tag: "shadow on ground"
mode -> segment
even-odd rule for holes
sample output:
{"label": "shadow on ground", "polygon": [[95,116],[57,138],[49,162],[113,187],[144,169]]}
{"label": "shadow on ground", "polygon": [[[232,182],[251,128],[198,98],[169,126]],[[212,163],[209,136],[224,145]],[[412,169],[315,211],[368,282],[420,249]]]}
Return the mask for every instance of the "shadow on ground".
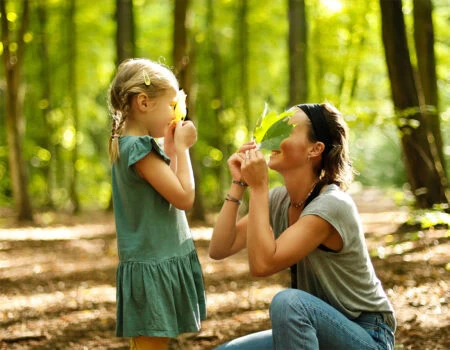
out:
{"label": "shadow on ground", "polygon": [[[15,227],[11,225],[6,229],[0,229],[0,349],[128,349],[128,341],[114,336],[115,318],[115,271],[117,259],[113,220],[112,216],[101,213],[95,216],[95,224],[89,221],[95,215],[90,213],[88,217],[70,218],[70,222],[41,227]],[[355,195],[367,234],[368,245],[378,275],[382,281],[396,310],[399,324],[396,335],[397,349],[450,349],[450,319],[448,311],[450,300],[450,280],[446,265],[449,261],[450,243],[446,229],[416,232],[417,239],[411,239],[411,232],[396,231],[406,219],[406,213],[379,191],[368,190]],[[249,276],[245,251],[223,261],[214,261],[206,256],[212,228],[199,226],[192,228],[204,272],[208,301],[208,319],[204,321],[201,333],[184,335],[171,341],[170,349],[212,349],[227,340],[253,332],[269,328],[268,308],[273,295],[290,284],[288,271],[263,279]]]}

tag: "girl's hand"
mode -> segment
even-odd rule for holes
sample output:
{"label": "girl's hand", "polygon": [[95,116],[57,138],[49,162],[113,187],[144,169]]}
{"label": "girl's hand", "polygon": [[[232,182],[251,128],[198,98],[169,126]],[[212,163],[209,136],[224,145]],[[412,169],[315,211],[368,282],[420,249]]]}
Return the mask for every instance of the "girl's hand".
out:
{"label": "girl's hand", "polygon": [[183,151],[191,147],[196,142],[197,138],[197,133],[196,129],[194,125],[191,121],[179,121],[176,125],[174,137],[175,145],[175,149]]}
{"label": "girl's hand", "polygon": [[268,187],[268,168],[267,163],[262,153],[254,149],[250,149],[245,152],[244,159],[241,164],[241,173],[244,180],[251,188]]}
{"label": "girl's hand", "polygon": [[245,154],[246,151],[251,149],[256,148],[256,143],[253,141],[246,143],[242,145],[238,151],[230,156],[227,162],[233,180],[238,181],[242,181],[241,168],[241,163],[243,162]]}
{"label": "girl's hand", "polygon": [[171,123],[167,129],[166,130],[164,137],[164,153],[171,158],[176,152],[174,140],[174,136],[176,125],[176,123]]}

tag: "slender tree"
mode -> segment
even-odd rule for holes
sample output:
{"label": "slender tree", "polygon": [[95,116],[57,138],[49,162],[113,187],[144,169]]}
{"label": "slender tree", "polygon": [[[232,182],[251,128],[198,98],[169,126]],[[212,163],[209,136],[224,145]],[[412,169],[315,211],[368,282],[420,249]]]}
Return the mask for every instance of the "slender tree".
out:
{"label": "slender tree", "polygon": [[308,98],[308,86],[307,41],[307,25],[305,4],[305,0],[289,0],[289,53],[289,102],[289,106],[299,103],[306,102]]}
{"label": "slender tree", "polygon": [[[117,24],[116,29],[115,43],[116,47],[116,66],[126,59],[135,57],[136,53],[135,36],[135,30],[134,9],[132,0],[116,0],[115,19]],[[111,195],[107,211],[113,211],[113,200]]]}
{"label": "slender tree", "polygon": [[135,27],[133,5],[133,0],[116,0],[116,8],[115,17],[117,25],[116,36],[116,54],[117,64],[128,58],[135,57],[136,52],[135,37]]}
{"label": "slender tree", "polygon": [[[431,0],[414,0],[413,14],[414,20],[414,38],[418,68],[418,82],[419,99],[422,113],[425,115],[430,127],[428,138],[434,158],[436,170],[440,176],[443,189],[448,189],[448,181],[446,173],[445,159],[444,155],[438,103],[438,91],[435,54],[434,45],[434,30],[432,16],[433,9]],[[447,191],[447,202],[450,197]]]}
{"label": "slender tree", "polygon": [[53,191],[54,181],[52,169],[52,165],[56,154],[54,145],[51,140],[54,130],[52,123],[50,121],[50,113],[52,109],[51,100],[51,85],[50,78],[51,74],[50,59],[48,47],[47,22],[48,22],[47,4],[45,0],[39,0],[37,6],[37,14],[39,21],[39,47],[41,76],[42,86],[42,91],[41,100],[46,101],[46,105],[43,108],[43,119],[45,128],[48,132],[42,142],[43,142],[42,146],[50,152],[51,158],[48,166],[43,169],[47,181],[46,204],[49,208],[54,209],[53,195],[52,197]]}
{"label": "slender tree", "polygon": [[429,126],[425,117],[419,107],[419,100],[408,47],[401,0],[380,0],[382,20],[382,37],[385,50],[386,61],[391,85],[392,97],[397,117],[397,122],[400,133],[407,177],[416,200],[416,205],[420,208],[430,208],[433,204],[447,202],[439,174],[436,170],[435,161],[428,139],[429,131]]}
{"label": "slender tree", "polygon": [[[220,117],[224,110],[224,88],[222,72],[222,58],[220,53],[217,33],[215,24],[216,20],[215,13],[215,8],[212,0],[207,0],[206,28],[209,28],[206,35],[207,50],[211,58],[210,65],[211,69],[209,75],[216,78],[212,87],[212,100],[218,102],[216,107],[212,109],[213,117],[210,122],[212,127],[213,135],[212,141],[214,146],[218,148],[225,157],[228,153],[227,146],[224,141],[225,129],[222,119]],[[213,171],[217,171],[216,175],[219,180],[219,189],[218,193],[222,194],[226,185],[228,187],[229,173],[226,162],[221,162],[219,167]]]}
{"label": "slender tree", "polygon": [[239,103],[242,107],[245,122],[248,132],[252,132],[254,125],[254,121],[252,117],[250,105],[249,88],[248,66],[249,58],[249,36],[248,13],[248,0],[238,0],[238,8],[236,12],[237,36],[237,65],[239,72],[238,82],[239,90],[238,99],[239,97]]}
{"label": "slender tree", "polygon": [[69,55],[68,66],[68,80],[69,82],[68,87],[69,91],[72,116],[74,144],[72,151],[72,164],[70,174],[69,194],[73,212],[77,213],[80,209],[80,206],[77,189],[77,181],[78,173],[76,169],[76,164],[78,157],[78,141],[79,119],[79,115],[77,73],[77,43],[76,10],[76,0],[70,0],[69,4],[67,17],[68,17],[67,25],[68,33],[68,51]]}
{"label": "slender tree", "polygon": [[[189,112],[189,118],[195,122],[195,96],[192,92],[192,70],[193,56],[189,49],[188,41],[187,16],[189,5],[189,0],[175,0],[173,15],[174,24],[173,27],[173,60],[174,70],[181,86],[188,96],[187,99],[187,104]],[[190,216],[192,220],[205,221],[205,213],[202,199],[198,185],[195,187],[196,197]],[[201,173],[199,170],[200,166],[197,160],[195,146],[191,151],[191,158],[195,178],[197,184],[201,183]]]}
{"label": "slender tree", "polygon": [[25,50],[25,46],[24,37],[28,27],[29,21],[29,1],[25,0],[21,1],[22,7],[21,23],[15,37],[9,26],[6,5],[7,0],[0,0],[0,6],[3,52],[2,56],[4,65],[6,82],[6,124],[9,152],[9,165],[11,176],[13,189],[13,193],[17,214],[18,221],[32,221],[33,219],[31,202],[28,190],[28,182],[27,167],[23,157],[22,143],[23,129],[25,122],[23,112],[23,98],[20,89]]}

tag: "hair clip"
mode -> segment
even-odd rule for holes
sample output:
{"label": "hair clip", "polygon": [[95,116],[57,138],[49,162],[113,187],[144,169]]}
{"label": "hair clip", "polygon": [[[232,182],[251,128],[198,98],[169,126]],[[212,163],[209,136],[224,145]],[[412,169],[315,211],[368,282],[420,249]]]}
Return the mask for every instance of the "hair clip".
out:
{"label": "hair clip", "polygon": [[148,74],[144,69],[143,72],[144,83],[146,86],[150,86],[151,84],[151,80]]}

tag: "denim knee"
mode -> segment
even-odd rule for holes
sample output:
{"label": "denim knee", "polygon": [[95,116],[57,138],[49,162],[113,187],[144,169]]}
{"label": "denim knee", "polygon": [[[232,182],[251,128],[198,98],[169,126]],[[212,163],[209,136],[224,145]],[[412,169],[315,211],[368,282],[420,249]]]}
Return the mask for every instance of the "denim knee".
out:
{"label": "denim knee", "polygon": [[302,301],[308,298],[309,294],[303,291],[294,289],[287,289],[277,293],[273,298],[269,308],[270,316],[272,323],[287,317],[289,313],[291,313],[294,308],[297,314],[303,309]]}
{"label": "denim knee", "polygon": [[298,305],[303,303],[301,302],[311,296],[309,294],[301,290],[293,289],[287,289],[279,292],[273,297],[270,307],[270,311],[276,312],[276,311],[284,308],[288,306],[292,306],[293,304]]}

